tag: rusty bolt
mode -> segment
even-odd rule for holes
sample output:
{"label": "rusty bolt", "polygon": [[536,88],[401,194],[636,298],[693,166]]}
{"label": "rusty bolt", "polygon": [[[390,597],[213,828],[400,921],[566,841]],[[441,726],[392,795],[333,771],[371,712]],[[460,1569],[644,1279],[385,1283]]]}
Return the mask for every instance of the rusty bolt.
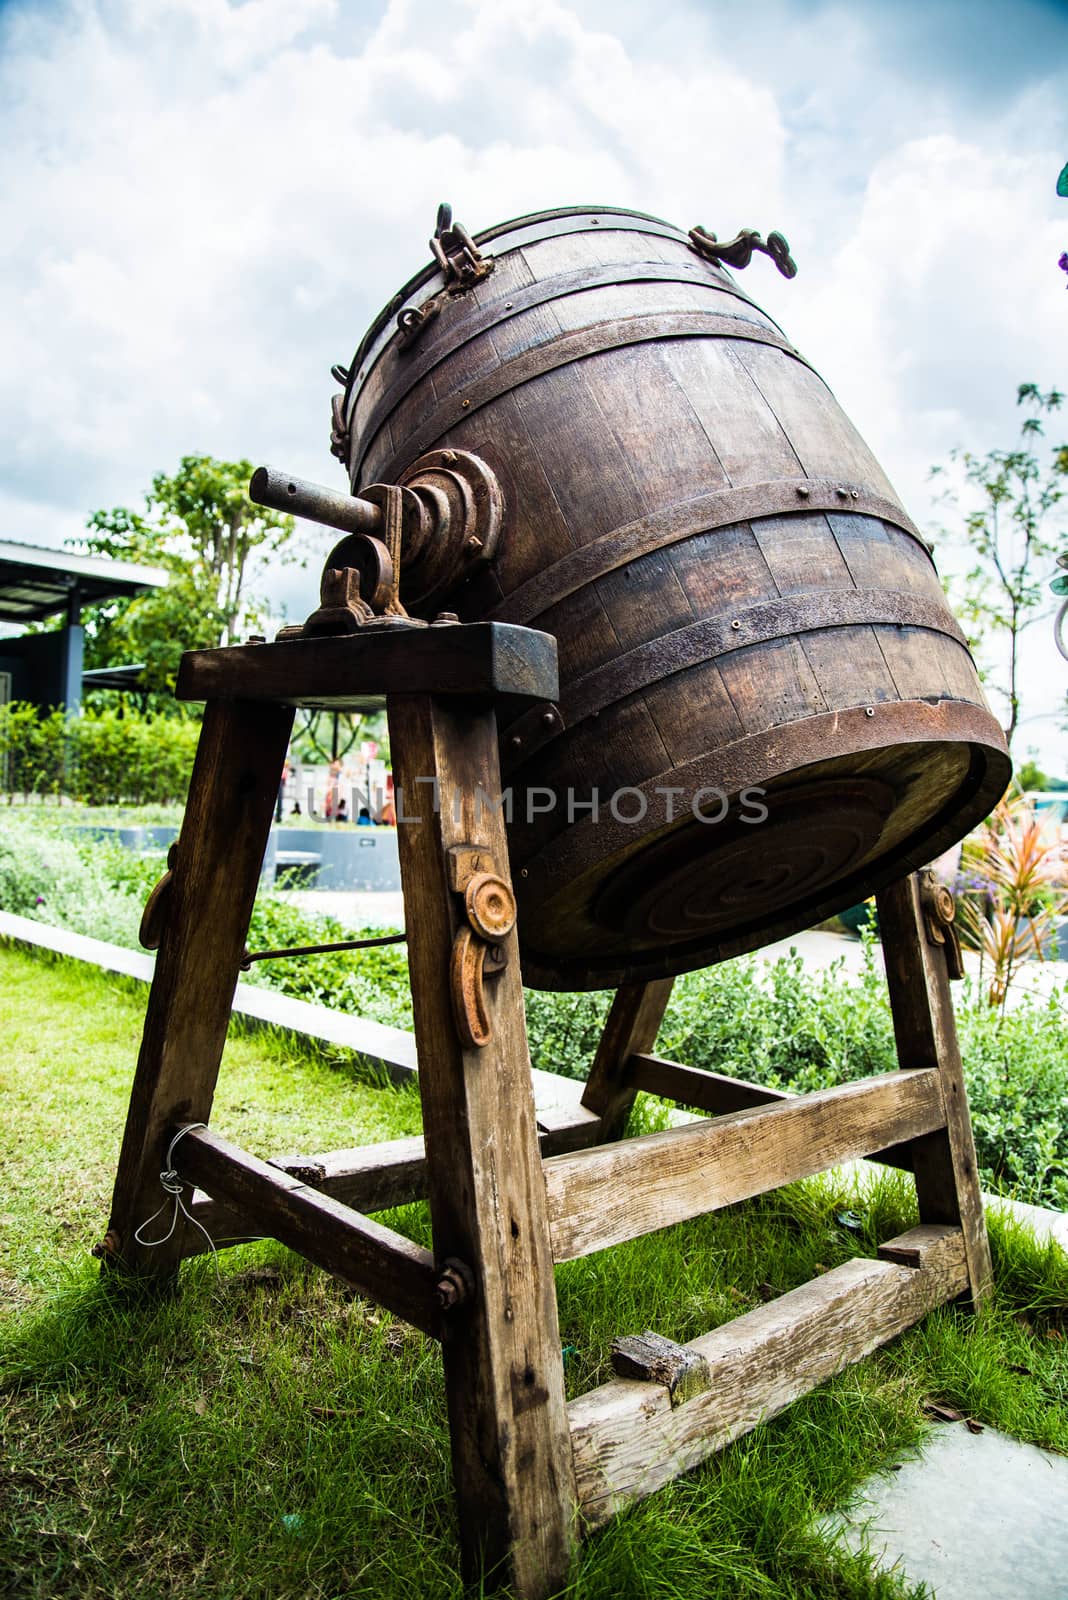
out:
{"label": "rusty bolt", "polygon": [[554,726],[556,722],[556,713],[550,710],[543,713],[541,719],[543,726],[550,728]]}
{"label": "rusty bolt", "polygon": [[473,1274],[466,1264],[455,1258],[448,1258],[444,1264],[444,1270],[436,1286],[437,1298],[442,1309],[448,1311],[460,1306],[474,1295],[475,1283]]}
{"label": "rusty bolt", "polygon": [[483,548],[483,543],[476,535],[470,535],[465,542],[465,550],[472,556],[477,555]]}
{"label": "rusty bolt", "polygon": [[459,615],[453,612],[441,612],[435,618],[435,625],[451,625],[459,623]]}
{"label": "rusty bolt", "polygon": [[455,451],[451,450],[442,450],[440,457],[441,465],[450,466],[455,465],[458,458]]}
{"label": "rusty bolt", "polygon": [[250,645],[256,645],[266,643],[266,636],[259,634],[254,634],[249,636],[246,642]]}
{"label": "rusty bolt", "polygon": [[115,1229],[109,1229],[106,1233],[103,1240],[93,1245],[90,1252],[93,1257],[102,1260],[118,1256],[121,1246],[121,1238]]}
{"label": "rusty bolt", "polygon": [[848,498],[848,492],[846,488],[841,486],[838,486],[835,491],[838,497],[842,499]]}
{"label": "rusty bolt", "polygon": [[808,485],[798,484],[796,491],[798,496],[802,498],[808,498],[810,494],[810,490]]}

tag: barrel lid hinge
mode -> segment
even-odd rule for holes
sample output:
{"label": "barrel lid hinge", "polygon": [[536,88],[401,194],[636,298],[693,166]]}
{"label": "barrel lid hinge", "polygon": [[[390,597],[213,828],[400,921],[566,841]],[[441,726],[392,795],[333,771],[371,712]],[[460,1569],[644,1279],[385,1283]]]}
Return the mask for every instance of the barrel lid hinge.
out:
{"label": "barrel lid hinge", "polygon": [[446,288],[452,293],[464,292],[487,277],[494,269],[493,257],[484,257],[463,225],[452,221],[452,209],[448,203],[442,203],[438,209],[434,235],[429,242],[431,251],[442,271]]}

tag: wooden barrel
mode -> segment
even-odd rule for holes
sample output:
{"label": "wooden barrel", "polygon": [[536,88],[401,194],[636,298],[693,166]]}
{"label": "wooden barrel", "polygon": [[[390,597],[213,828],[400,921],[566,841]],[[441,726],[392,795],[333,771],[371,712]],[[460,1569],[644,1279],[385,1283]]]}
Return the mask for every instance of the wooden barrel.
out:
{"label": "wooden barrel", "polygon": [[[525,977],[544,988],[584,989],[677,973],[761,946],[823,919],[945,850],[989,812],[1009,780],[1009,757],[925,544],[877,463],[814,369],[723,268],[698,255],[685,232],[644,214],[593,207],[526,216],[477,236],[493,270],[463,292],[450,294],[436,266],[414,278],[375,323],[357,353],[338,412],[335,446],[347,459],[352,488],[396,480],[424,452],[451,447],[479,454],[499,475],[507,510],[493,559],[426,603],[430,614],[447,605],[465,620],[495,618],[547,630],[559,640],[561,699],[502,731],[502,761],[513,804],[510,837]],[[427,581],[416,560],[402,570],[401,597],[416,612]]]}

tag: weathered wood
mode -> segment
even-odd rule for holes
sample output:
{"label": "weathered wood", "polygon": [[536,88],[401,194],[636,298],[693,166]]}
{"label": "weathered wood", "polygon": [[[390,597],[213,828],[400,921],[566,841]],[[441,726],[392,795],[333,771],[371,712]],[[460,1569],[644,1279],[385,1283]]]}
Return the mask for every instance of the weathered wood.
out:
{"label": "weathered wood", "polygon": [[707,1360],[697,1352],[664,1337],[648,1329],[644,1334],[615,1338],[611,1348],[612,1367],[617,1376],[638,1379],[666,1387],[673,1408],[684,1403],[710,1387],[711,1375]]}
{"label": "weathered wood", "polygon": [[252,1156],[207,1129],[189,1127],[174,1145],[174,1165],[180,1176],[201,1186],[212,1196],[253,1221],[268,1234],[428,1334],[440,1337],[443,1318],[436,1294],[439,1275],[430,1252],[287,1173]]}
{"label": "weathered wood", "polygon": [[[957,1296],[968,1283],[961,1233],[946,1228],[937,1241],[928,1238],[920,1266],[914,1268],[886,1260],[853,1259],[821,1277],[689,1343],[685,1348],[709,1363],[711,1387],[682,1406],[672,1407],[667,1388],[619,1378],[573,1401],[568,1408],[582,1520],[589,1530],[601,1525],[619,1510],[656,1490],[781,1410],[812,1388],[904,1331],[935,1307]],[[909,1234],[889,1246],[908,1250]]]}
{"label": "weathered wood", "polygon": [[[304,1179],[322,1192],[362,1213],[372,1213],[426,1199],[426,1170],[424,1140],[420,1135],[321,1153],[305,1158],[308,1173],[320,1172],[322,1176]],[[537,1112],[540,1151],[544,1155],[571,1152],[599,1141],[600,1118],[579,1108],[562,1109]],[[192,1215],[220,1249],[259,1236],[250,1219],[200,1191],[186,1204]],[[187,1233],[188,1254],[201,1254],[209,1249],[206,1239],[197,1229]],[[286,1157],[269,1161],[291,1171]]]}
{"label": "weathered wood", "polygon": [[[648,1054],[634,1054],[625,1064],[624,1079],[629,1087],[674,1101],[678,1105],[717,1116],[750,1107],[797,1099],[796,1093],[766,1086],[674,1062]],[[911,1145],[904,1144],[871,1151],[867,1160],[912,1171]]]}
{"label": "weathered wood", "polygon": [[[508,965],[486,984],[491,1040],[482,1048],[462,1049],[454,1022],[448,981],[449,949],[465,922],[462,897],[450,888],[447,857],[452,846],[476,846],[507,882],[509,868],[502,814],[476,800],[478,790],[493,796],[498,784],[496,725],[492,711],[463,713],[430,698],[390,696],[389,717],[395,775],[417,820],[399,829],[400,866],[406,903],[410,908],[408,945],[427,1159],[427,1181],[436,1259],[458,1258],[474,1273],[475,1293],[448,1317],[442,1343],[464,1568],[473,1579],[484,1565],[528,1600],[541,1600],[564,1586],[569,1564],[574,1493],[554,1284],[515,933],[501,940]],[[430,786],[415,779],[437,779],[438,809]]]}
{"label": "weathered wood", "polygon": [[206,707],[174,866],[165,926],[156,965],[116,1178],[109,1231],[110,1255],[141,1276],[167,1278],[187,1252],[188,1225],[181,1221],[167,1242],[150,1247],[138,1242],[134,1234],[167,1199],[158,1178],[166,1163],[167,1127],[179,1122],[208,1120],[255,893],[272,818],[293,715],[288,706],[213,702]]}
{"label": "weathered wood", "polygon": [[184,700],[217,699],[340,709],[386,693],[438,693],[477,698],[499,696],[521,709],[526,702],[556,699],[558,688],[555,641],[543,632],[495,622],[435,628],[395,622],[386,625],[368,624],[363,631],[345,636],[187,652],[182,658],[176,694]]}
{"label": "weathered wood", "polygon": [[939,1073],[930,1070],[886,1073],[767,1106],[759,1106],[572,1155],[550,1158],[544,1165],[554,1259],[569,1260],[788,1184],[883,1146],[930,1133],[945,1122]]}
{"label": "weathered wood", "polygon": [[921,1222],[959,1226],[963,1230],[968,1263],[971,1299],[979,1303],[992,1289],[992,1268],[978,1177],[978,1170],[946,964],[945,948],[928,942],[920,898],[920,881],[915,873],[883,890],[876,900],[899,1060],[903,1066],[937,1071],[941,1077],[946,1115],[945,1127],[911,1145]]}
{"label": "weathered wood", "polygon": [[[924,1268],[941,1253],[947,1232],[946,1226],[938,1224],[921,1224],[906,1233],[879,1245],[878,1254],[880,1259],[915,1269]],[[956,1234],[960,1231],[953,1228],[952,1233]]]}
{"label": "weathered wood", "polygon": [[625,1061],[622,1075],[624,1084],[633,1090],[651,1093],[691,1109],[704,1111],[712,1116],[797,1098],[791,1092],[766,1086],[678,1063],[643,1052],[636,1052]]}
{"label": "weathered wood", "polygon": [[637,1090],[626,1079],[627,1064],[632,1055],[652,1049],[670,997],[673,979],[665,979],[658,982],[627,984],[617,991],[602,1033],[582,1098],[582,1106],[600,1117],[602,1142],[606,1143],[622,1136]]}

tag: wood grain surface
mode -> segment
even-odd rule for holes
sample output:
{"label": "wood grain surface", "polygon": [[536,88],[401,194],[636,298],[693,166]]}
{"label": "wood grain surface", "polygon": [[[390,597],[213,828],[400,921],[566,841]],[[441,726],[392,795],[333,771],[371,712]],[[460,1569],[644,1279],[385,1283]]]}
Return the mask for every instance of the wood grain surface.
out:
{"label": "wood grain surface", "polygon": [[[585,1528],[597,1528],[628,1505],[656,1491],[733,1440],[778,1413],[804,1393],[898,1335],[932,1309],[960,1294],[968,1282],[963,1241],[957,1229],[927,1230],[914,1246],[910,1234],[889,1243],[884,1260],[854,1259],[811,1282],[688,1343],[684,1348],[707,1361],[712,1385],[681,1406],[673,1407],[667,1386],[628,1379],[615,1380],[571,1402],[569,1406],[577,1485]],[[916,1265],[898,1265],[902,1253],[908,1254]]]}
{"label": "wood grain surface", "polygon": [[779,1187],[890,1144],[916,1138],[946,1124],[939,1073],[932,1069],[885,1073],[771,1105],[748,1108],[705,1121],[546,1160],[544,1167],[554,1259],[572,1259]]}

